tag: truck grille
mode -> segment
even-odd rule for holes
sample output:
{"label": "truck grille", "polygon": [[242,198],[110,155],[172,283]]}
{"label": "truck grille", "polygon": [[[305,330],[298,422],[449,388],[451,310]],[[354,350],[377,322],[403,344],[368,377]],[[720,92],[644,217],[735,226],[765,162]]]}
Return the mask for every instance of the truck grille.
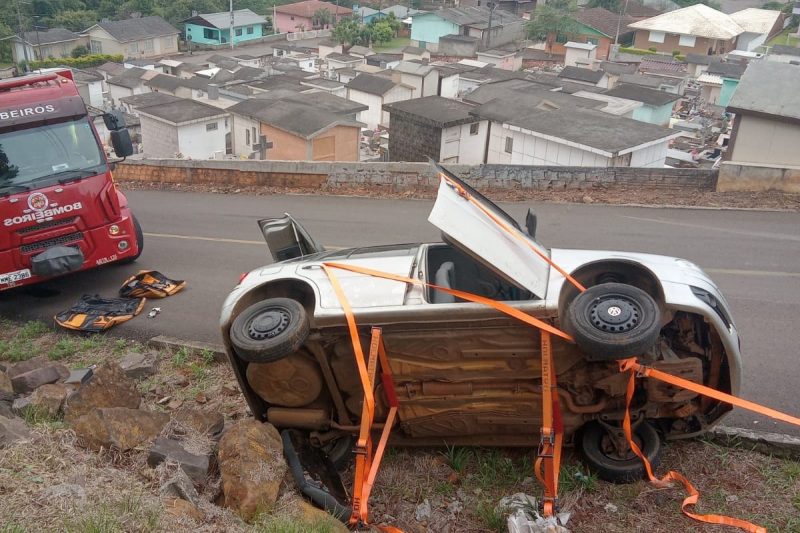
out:
{"label": "truck grille", "polygon": [[20,249],[23,253],[30,253],[36,251],[45,249],[54,246],[62,245],[79,241],[83,239],[83,232],[74,232],[50,239],[27,244],[21,246]]}
{"label": "truck grille", "polygon": [[23,228],[17,231],[17,234],[24,235],[42,230],[71,224],[75,222],[75,217],[71,218],[43,222],[34,226]]}

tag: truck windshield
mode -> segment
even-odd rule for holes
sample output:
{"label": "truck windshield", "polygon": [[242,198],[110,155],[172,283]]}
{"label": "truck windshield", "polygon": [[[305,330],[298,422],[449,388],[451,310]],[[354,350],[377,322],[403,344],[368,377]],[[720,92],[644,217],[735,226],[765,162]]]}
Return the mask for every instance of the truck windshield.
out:
{"label": "truck windshield", "polygon": [[90,124],[85,117],[77,120],[0,133],[0,192],[6,189],[15,189],[26,190],[45,185],[55,179],[77,179],[94,175],[106,170],[106,163]]}

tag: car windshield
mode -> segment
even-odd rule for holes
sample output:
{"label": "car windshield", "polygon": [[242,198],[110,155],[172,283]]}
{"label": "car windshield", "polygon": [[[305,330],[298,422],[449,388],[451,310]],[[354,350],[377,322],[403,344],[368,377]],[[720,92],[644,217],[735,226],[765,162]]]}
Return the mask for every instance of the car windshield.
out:
{"label": "car windshield", "polygon": [[30,189],[55,177],[69,179],[86,177],[100,173],[106,169],[106,163],[90,124],[85,117],[77,120],[0,133],[0,190],[18,187],[24,189]]}

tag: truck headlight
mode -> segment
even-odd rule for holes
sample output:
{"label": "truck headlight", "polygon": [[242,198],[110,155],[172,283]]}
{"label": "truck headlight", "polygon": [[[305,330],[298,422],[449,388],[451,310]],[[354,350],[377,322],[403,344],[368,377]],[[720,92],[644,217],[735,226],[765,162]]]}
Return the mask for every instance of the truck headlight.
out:
{"label": "truck headlight", "polygon": [[119,234],[120,233],[120,229],[118,225],[114,224],[115,225],[111,225],[108,229],[109,234],[113,236],[115,236]]}

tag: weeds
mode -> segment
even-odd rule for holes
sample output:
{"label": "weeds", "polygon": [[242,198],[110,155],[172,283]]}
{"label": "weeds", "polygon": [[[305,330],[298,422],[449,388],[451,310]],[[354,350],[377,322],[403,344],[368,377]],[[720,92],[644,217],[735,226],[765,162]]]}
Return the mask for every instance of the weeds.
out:
{"label": "weeds", "polygon": [[62,420],[58,416],[53,416],[46,411],[40,408],[30,406],[22,411],[21,415],[24,421],[30,426],[44,426],[53,429],[60,429],[64,427]]}
{"label": "weeds", "polygon": [[499,510],[489,501],[482,501],[476,508],[476,514],[485,527],[490,531],[501,533],[505,532],[507,528],[507,521],[504,513]]}
{"label": "weeds", "polygon": [[59,360],[71,357],[77,353],[78,347],[74,340],[67,338],[63,338],[55,343],[49,350],[48,355],[51,360]]}
{"label": "weeds", "polygon": [[471,452],[467,447],[446,446],[446,451],[440,452],[452,470],[458,473],[463,473],[470,460]]}
{"label": "weeds", "polygon": [[214,352],[208,349],[203,349],[200,355],[202,360],[205,364],[209,366],[215,363],[215,356]]}
{"label": "weeds", "polygon": [[584,490],[588,492],[594,492],[598,486],[598,480],[596,474],[587,471],[580,465],[564,465],[559,474],[559,489],[565,493],[572,492],[576,490]]}
{"label": "weeds", "polygon": [[31,340],[41,336],[49,332],[50,330],[47,325],[39,321],[28,321],[17,330],[17,338],[25,340]]}
{"label": "weeds", "polygon": [[177,368],[185,365],[190,355],[190,351],[185,347],[181,347],[174,353],[172,361],[173,366]]}

